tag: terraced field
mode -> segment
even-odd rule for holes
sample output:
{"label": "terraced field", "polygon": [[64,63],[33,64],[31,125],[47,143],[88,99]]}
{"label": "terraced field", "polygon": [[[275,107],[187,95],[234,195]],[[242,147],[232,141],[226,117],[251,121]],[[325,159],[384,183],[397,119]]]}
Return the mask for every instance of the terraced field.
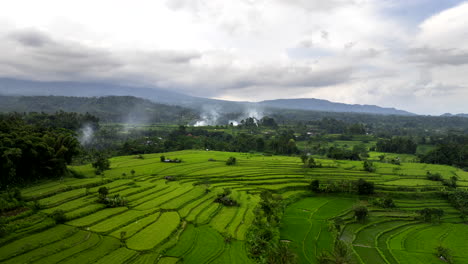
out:
{"label": "terraced field", "polygon": [[[284,241],[288,242],[297,253],[301,263],[319,263],[317,257],[323,251],[333,252],[334,233],[330,231],[331,220],[339,216],[344,220],[343,231],[339,233],[338,238],[348,244],[352,252],[351,258],[357,263],[408,264],[429,263],[444,263],[436,257],[435,250],[439,245],[450,249],[455,263],[467,263],[468,257],[468,245],[466,241],[468,230],[466,224],[461,223],[456,210],[449,205],[446,201],[437,199],[420,201],[410,200],[396,200],[396,209],[388,210],[371,206],[369,219],[363,223],[355,221],[352,211],[352,206],[358,202],[355,198],[322,197],[308,198],[292,204],[286,209],[281,230],[281,236]],[[445,215],[439,224],[425,223],[415,219],[416,211],[429,206],[433,208],[439,208],[445,210]]]}
{"label": "terraced field", "polygon": [[[304,169],[298,157],[265,156],[254,154],[201,151],[183,151],[163,154],[167,157],[183,159],[182,163],[161,163],[158,154],[144,155],[144,160],[132,156],[111,158],[111,170],[105,172],[105,177],[95,177],[91,165],[72,167],[87,177],[83,179],[65,179],[59,182],[46,182],[23,190],[21,194],[32,203],[37,200],[41,208],[36,211],[29,210],[8,218],[6,222],[13,233],[0,239],[0,262],[5,263],[237,263],[250,263],[246,250],[245,236],[254,218],[254,210],[260,199],[258,194],[266,188],[290,200],[311,193],[306,189],[312,179],[317,179],[326,184],[335,181],[364,179],[374,182],[378,192],[385,193],[394,191],[411,192],[424,196],[445,188],[437,182],[426,181],[426,171],[437,172],[446,178],[456,175],[461,185],[468,182],[468,173],[449,166],[404,163],[400,166],[384,163],[375,163],[377,170],[373,173],[364,172],[361,162],[326,160],[318,160],[324,168]],[[349,212],[359,198],[323,196],[304,198],[286,208],[281,229],[282,239],[287,240],[298,255],[301,263],[316,263],[315,255],[324,250],[331,250],[335,238],[329,230],[329,219],[341,215],[346,224],[340,238],[351,245],[356,260],[366,263],[430,263],[438,261],[431,253],[436,242],[453,248],[456,264],[468,259],[466,245],[457,234],[468,235],[467,228],[458,222],[457,211],[444,201],[435,199],[422,202],[402,199],[397,201],[397,209],[390,211],[373,208],[369,221],[364,224],[356,223]],[[414,221],[415,212],[429,204],[446,210],[442,225],[434,226]],[[109,196],[119,195],[125,197],[129,203],[126,207],[108,208],[97,202],[98,197],[97,190],[104,185],[109,189]],[[234,199],[239,202],[240,206],[228,207],[214,202],[216,195],[222,192],[224,188],[230,188]],[[67,218],[66,223],[57,225],[49,216],[57,209],[63,210]],[[235,166],[225,166],[225,159],[234,155],[238,161]],[[433,242],[426,244],[417,244],[418,239],[426,239]],[[233,238],[229,244],[224,241],[226,236]]]}

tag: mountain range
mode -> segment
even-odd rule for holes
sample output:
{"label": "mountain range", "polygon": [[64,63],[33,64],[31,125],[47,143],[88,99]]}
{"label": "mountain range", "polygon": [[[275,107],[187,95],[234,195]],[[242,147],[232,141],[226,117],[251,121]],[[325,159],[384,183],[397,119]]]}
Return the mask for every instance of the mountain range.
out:
{"label": "mountain range", "polygon": [[0,95],[9,96],[50,96],[94,97],[113,96],[132,96],[147,99],[155,103],[181,106],[198,110],[201,110],[208,107],[213,107],[222,113],[239,112],[244,111],[246,107],[254,107],[282,109],[307,110],[330,112],[339,112],[362,113],[388,115],[402,115],[406,116],[415,114],[406,111],[393,108],[386,108],[373,105],[365,105],[336,103],[325,100],[309,98],[268,100],[255,103],[251,102],[243,102],[212,99],[192,96],[171,91],[167,89],[119,85],[104,83],[80,82],[51,82],[24,80],[5,78],[0,78]]}

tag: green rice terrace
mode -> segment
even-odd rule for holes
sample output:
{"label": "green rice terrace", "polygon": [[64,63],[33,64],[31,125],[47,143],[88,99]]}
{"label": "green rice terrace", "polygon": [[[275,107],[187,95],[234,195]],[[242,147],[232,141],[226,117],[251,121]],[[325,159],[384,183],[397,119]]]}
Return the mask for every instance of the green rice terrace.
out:
{"label": "green rice terrace", "polygon": [[[305,169],[299,157],[267,156],[256,154],[190,150],[163,154],[166,158],[181,159],[181,163],[161,161],[160,154],[115,157],[110,159],[111,169],[96,177],[92,165],[71,167],[79,177],[41,183],[21,190],[21,194],[28,206],[7,214],[4,223],[12,232],[0,240],[0,262],[6,264],[31,263],[251,263],[269,261],[252,258],[252,238],[255,234],[256,218],[262,205],[262,193],[268,189],[276,201],[281,197],[284,210],[280,219],[278,237],[281,245],[286,245],[295,255],[298,263],[386,263],[390,264],[441,263],[468,263],[468,225],[463,223],[459,210],[439,194],[448,188],[440,182],[427,179],[427,173],[439,174],[444,180],[456,176],[459,189],[468,189],[468,172],[450,166],[415,163],[394,164],[374,162],[375,171],[364,171],[363,162],[325,159],[315,159],[321,166]],[[312,192],[310,187],[312,180],[318,180],[322,189],[331,186],[351,187],[350,183],[361,179],[375,184],[375,194],[370,198],[348,193]],[[105,197],[123,198],[126,202],[124,206],[109,207],[99,201],[102,197],[102,187],[106,187]],[[441,209],[444,213],[435,221],[424,221],[419,212],[425,208]],[[340,243],[347,245],[347,254],[351,262],[331,262]],[[367,218],[363,221],[356,218],[355,209],[360,206],[368,208]],[[394,206],[382,207],[378,203],[385,197],[392,197]],[[437,249],[450,249],[450,260],[444,259]],[[236,204],[230,205],[218,201],[223,194]],[[225,164],[228,157],[236,157],[236,164],[229,166]],[[54,216],[58,212],[63,214],[60,222]]]}

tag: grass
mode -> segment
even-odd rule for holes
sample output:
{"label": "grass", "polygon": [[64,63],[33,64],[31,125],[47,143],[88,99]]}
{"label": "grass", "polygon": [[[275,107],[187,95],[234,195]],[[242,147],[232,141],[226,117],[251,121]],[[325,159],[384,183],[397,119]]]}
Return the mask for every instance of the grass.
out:
{"label": "grass", "polygon": [[179,224],[180,218],[177,212],[167,212],[166,213],[162,213],[158,220],[155,223],[151,224],[127,240],[127,245],[130,249],[139,250],[148,250],[152,249],[168,237],[176,229]]}

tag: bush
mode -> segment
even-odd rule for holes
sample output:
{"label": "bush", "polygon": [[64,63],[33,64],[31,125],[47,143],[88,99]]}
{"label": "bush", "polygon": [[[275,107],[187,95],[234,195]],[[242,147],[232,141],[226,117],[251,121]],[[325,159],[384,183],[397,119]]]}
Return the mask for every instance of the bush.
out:
{"label": "bush", "polygon": [[100,175],[103,171],[110,169],[110,162],[108,159],[101,155],[100,154],[92,164],[92,167],[96,169],[95,170],[96,175]]}
{"label": "bush", "polygon": [[104,204],[106,204],[106,206],[111,208],[118,207],[126,206],[127,204],[127,200],[123,197],[122,197],[118,194],[111,198],[106,197],[104,200]]}
{"label": "bush", "polygon": [[421,216],[425,222],[433,222],[435,221],[440,222],[441,217],[444,215],[444,210],[437,208],[425,208],[422,210],[418,211],[418,212]]}
{"label": "bush", "polygon": [[384,208],[395,208],[396,206],[392,198],[388,197],[384,198],[380,198],[372,200],[371,202],[373,205],[378,206]]}
{"label": "bush", "polygon": [[319,180],[315,179],[317,180],[313,180],[310,184],[309,187],[311,191],[316,193],[320,192],[320,184]]}
{"label": "bush", "polygon": [[354,215],[357,221],[362,222],[366,220],[368,215],[368,211],[367,207],[363,206],[359,206],[354,208]]}
{"label": "bush", "polygon": [[444,248],[443,246],[439,246],[436,248],[437,254],[437,256],[441,259],[448,263],[453,263],[453,259],[448,248]]}
{"label": "bush", "polygon": [[236,163],[236,158],[234,157],[229,157],[227,161],[226,160],[226,165],[230,165],[228,166],[232,165],[235,165]]}
{"label": "bush", "polygon": [[238,202],[236,201],[231,197],[230,198],[231,190],[227,188],[224,188],[224,189],[223,193],[219,194],[215,200],[215,202],[220,203],[226,206],[239,206]]}
{"label": "bush", "polygon": [[67,220],[66,218],[65,211],[61,210],[62,209],[58,209],[54,211],[53,211],[51,215],[51,217],[55,220],[56,224],[60,224],[65,222]]}
{"label": "bush", "polygon": [[374,193],[374,183],[372,182],[368,182],[362,178],[357,181],[357,191],[359,195],[369,195]]}
{"label": "bush", "polygon": [[98,189],[99,197],[102,201],[103,200],[107,197],[107,195],[109,192],[108,188],[104,186],[102,187],[101,187]]}
{"label": "bush", "polygon": [[166,159],[164,155],[162,155],[161,157],[160,155],[160,160],[161,162],[165,162],[165,158]]}
{"label": "bush", "polygon": [[433,181],[442,181],[443,179],[440,173],[434,173],[434,174],[429,171],[426,174],[427,179]]}
{"label": "bush", "polygon": [[367,161],[367,160],[363,162],[363,166],[365,171],[371,172],[375,172],[376,170],[376,169],[372,162],[371,161]]}

